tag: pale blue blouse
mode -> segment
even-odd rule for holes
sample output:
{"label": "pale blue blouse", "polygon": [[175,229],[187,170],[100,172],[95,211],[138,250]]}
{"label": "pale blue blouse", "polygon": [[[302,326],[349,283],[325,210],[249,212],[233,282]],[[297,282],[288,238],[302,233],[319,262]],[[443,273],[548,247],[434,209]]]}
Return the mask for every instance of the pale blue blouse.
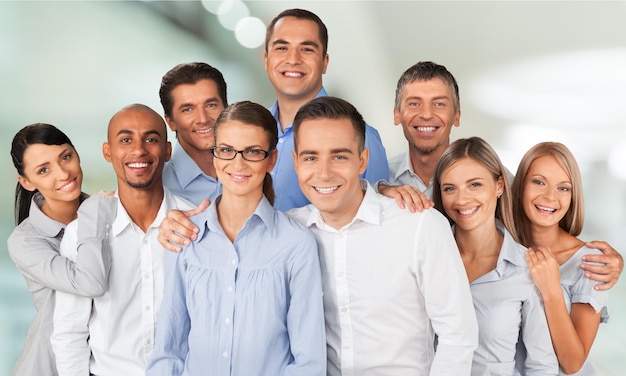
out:
{"label": "pale blue blouse", "polygon": [[525,248],[514,241],[501,222],[497,221],[498,231],[505,236],[495,269],[471,282],[470,286],[479,327],[479,345],[474,355],[471,376],[488,375],[515,375],[516,346],[519,338],[525,348],[526,358],[522,367],[524,375],[558,375],[558,361],[554,352],[540,294],[533,283],[524,256]]}
{"label": "pale blue blouse", "polygon": [[326,348],[321,275],[316,241],[311,232],[272,207],[264,196],[255,212],[247,221],[232,244],[218,222],[216,209],[221,195],[207,210],[192,219],[200,229],[199,238],[181,253],[168,255],[171,265],[166,272],[164,297],[159,316],[153,355],[147,370],[147,375],[322,375],[326,374]]}

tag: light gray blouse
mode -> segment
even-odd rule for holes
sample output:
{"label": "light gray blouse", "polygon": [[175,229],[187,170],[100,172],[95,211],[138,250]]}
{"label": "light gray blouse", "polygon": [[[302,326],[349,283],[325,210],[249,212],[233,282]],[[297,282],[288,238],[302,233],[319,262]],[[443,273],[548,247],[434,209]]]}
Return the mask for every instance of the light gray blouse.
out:
{"label": "light gray blouse", "polygon": [[[108,248],[103,247],[105,232],[96,228],[90,228],[88,224],[97,222],[82,213],[82,205],[78,212],[81,217],[78,225],[81,230],[78,256],[75,263],[59,255],[59,246],[64,233],[65,225],[46,216],[41,209],[45,199],[40,193],[36,193],[32,201],[28,217],[14,229],[7,242],[9,255],[25,278],[28,289],[32,294],[37,313],[28,331],[23,350],[13,370],[12,375],[57,375],[54,357],[50,343],[50,339],[55,301],[55,289],[74,294],[93,297],[102,295],[106,290],[110,260]],[[95,213],[105,221],[115,216],[110,207],[116,208],[116,205],[102,204],[117,198],[105,196],[94,196],[82,204],[93,208],[86,212]],[[88,196],[83,193],[82,199]]]}

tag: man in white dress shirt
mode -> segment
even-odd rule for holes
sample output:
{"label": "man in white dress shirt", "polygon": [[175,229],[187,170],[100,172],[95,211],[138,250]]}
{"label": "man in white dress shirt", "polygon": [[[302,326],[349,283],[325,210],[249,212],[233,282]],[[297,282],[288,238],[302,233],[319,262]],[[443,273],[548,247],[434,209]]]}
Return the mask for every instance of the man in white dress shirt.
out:
{"label": "man in white dress shirt", "polygon": [[328,375],[399,375],[469,375],[473,353],[477,345],[478,330],[467,279],[448,221],[434,209],[413,213],[399,208],[393,200],[377,194],[367,182],[358,178],[368,163],[368,151],[364,146],[365,123],[355,108],[339,98],[320,97],[306,104],[298,111],[293,124],[295,144],[294,163],[301,189],[312,204],[289,212],[291,216],[311,229],[318,240],[323,276],[328,358]]}
{"label": "man in white dress shirt", "polygon": [[[111,255],[111,264],[108,289],[103,296],[91,299],[58,292],[54,317],[54,330],[51,340],[56,359],[59,375],[143,375],[153,347],[157,313],[163,294],[163,258],[166,251],[157,242],[158,226],[169,210],[178,208],[189,209],[190,204],[178,199],[162,187],[162,172],[164,163],[170,158],[171,146],[167,139],[166,127],[162,118],[151,109],[143,105],[134,104],[124,108],[113,116],[108,126],[108,141],[103,144],[104,158],[113,165],[117,178],[118,189],[115,195],[118,199],[110,201],[117,206],[113,223],[87,223],[81,222],[81,226],[91,225],[96,231],[106,231]],[[75,220],[67,227],[61,246],[61,254],[71,259],[76,257],[77,225]]]}

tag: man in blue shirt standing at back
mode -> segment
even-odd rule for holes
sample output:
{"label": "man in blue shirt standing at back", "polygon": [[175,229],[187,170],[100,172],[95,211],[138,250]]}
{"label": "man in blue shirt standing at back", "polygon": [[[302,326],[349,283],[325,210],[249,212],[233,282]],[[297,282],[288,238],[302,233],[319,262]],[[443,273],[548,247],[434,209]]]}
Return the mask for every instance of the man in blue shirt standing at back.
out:
{"label": "man in blue shirt standing at back", "polygon": [[[289,9],[282,12],[272,20],[267,30],[264,58],[265,69],[274,88],[277,100],[269,110],[277,121],[279,134],[278,153],[278,161],[272,172],[276,195],[275,208],[284,211],[309,204],[309,202],[300,190],[293,163],[292,152],[294,148],[292,129],[292,123],[296,113],[300,107],[315,98],[328,96],[322,85],[322,76],[326,71],[329,59],[327,52],[328,36],[326,27],[318,16],[307,10]],[[382,179],[388,179],[389,173],[386,154],[377,130],[367,124],[365,146],[369,149],[370,163],[362,176],[373,184]]]}
{"label": "man in blue shirt standing at back", "polygon": [[198,205],[205,199],[213,200],[221,191],[221,185],[217,180],[211,150],[214,145],[214,124],[221,111],[228,105],[226,83],[220,71],[206,63],[195,62],[177,65],[165,74],[162,79],[159,94],[167,124],[176,133],[177,143],[174,148],[171,159],[165,166],[163,172],[163,184],[174,194]]}

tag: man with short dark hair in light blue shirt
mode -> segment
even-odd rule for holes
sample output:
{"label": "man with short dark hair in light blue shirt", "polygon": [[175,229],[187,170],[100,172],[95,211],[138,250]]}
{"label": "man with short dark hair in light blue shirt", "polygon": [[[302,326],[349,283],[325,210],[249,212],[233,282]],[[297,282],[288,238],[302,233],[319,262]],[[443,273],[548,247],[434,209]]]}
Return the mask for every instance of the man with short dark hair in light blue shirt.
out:
{"label": "man with short dark hair in light blue shirt", "polygon": [[[301,106],[315,98],[328,96],[322,85],[322,75],[325,74],[329,59],[327,52],[328,36],[326,27],[318,16],[307,10],[289,9],[282,12],[272,20],[267,30],[264,58],[265,69],[274,88],[277,100],[269,110],[277,121],[279,134],[278,153],[278,161],[272,173],[276,195],[275,208],[285,211],[310,204],[300,189],[294,167],[292,153],[294,149],[292,127],[292,123],[296,113]],[[370,162],[362,176],[373,184],[378,181],[389,177],[386,154],[380,136],[375,128],[367,125],[365,145],[369,150]]]}
{"label": "man with short dark hair in light blue shirt", "polygon": [[163,76],[159,92],[160,99],[163,107],[166,121],[172,131],[176,132],[177,144],[174,148],[171,159],[165,166],[163,173],[163,183],[172,193],[198,205],[205,199],[213,200],[221,191],[221,184],[217,181],[211,150],[214,145],[213,127],[218,116],[227,105],[227,88],[225,80],[219,70],[205,63],[196,62],[177,65]]}

